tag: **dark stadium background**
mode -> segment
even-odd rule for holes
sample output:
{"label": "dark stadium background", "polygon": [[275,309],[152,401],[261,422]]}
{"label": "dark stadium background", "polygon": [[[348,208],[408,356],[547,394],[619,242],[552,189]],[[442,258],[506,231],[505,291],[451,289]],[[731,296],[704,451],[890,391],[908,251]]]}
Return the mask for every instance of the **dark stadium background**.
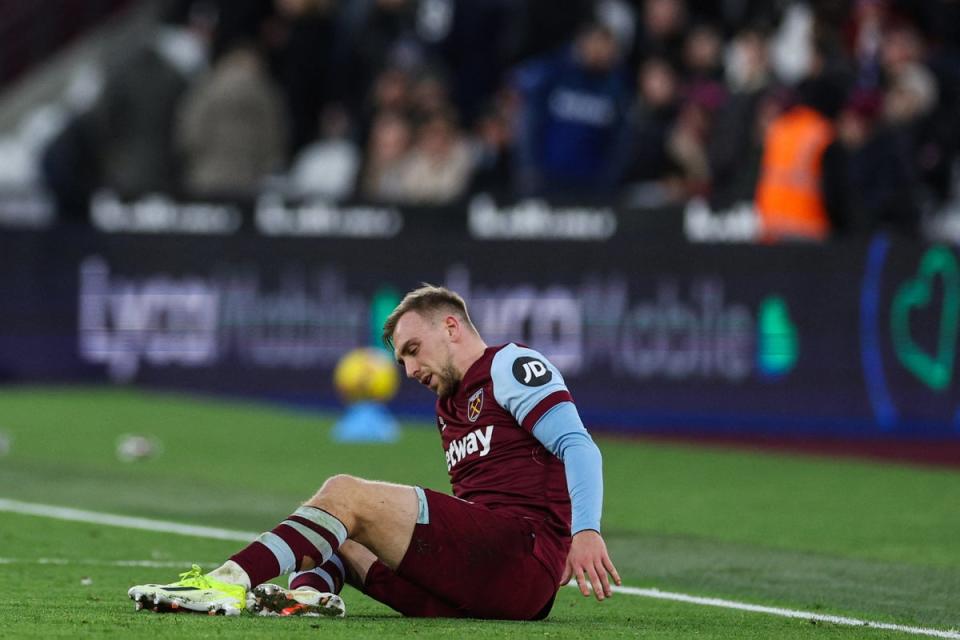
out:
{"label": "dark stadium background", "polygon": [[[545,352],[566,374],[582,412],[596,430],[901,455],[949,463],[960,463],[960,5],[949,1],[687,2],[680,0],[362,0],[0,1],[0,382],[111,384],[264,398],[320,407],[337,406],[330,373],[343,352],[375,342],[377,323],[399,294],[424,280],[461,288],[489,342],[521,340]],[[797,105],[813,101],[831,124],[831,137],[814,191],[827,205],[829,230],[822,236],[784,239],[766,233],[754,203],[770,123]],[[402,414],[429,415],[429,400],[405,386],[392,406]]]}

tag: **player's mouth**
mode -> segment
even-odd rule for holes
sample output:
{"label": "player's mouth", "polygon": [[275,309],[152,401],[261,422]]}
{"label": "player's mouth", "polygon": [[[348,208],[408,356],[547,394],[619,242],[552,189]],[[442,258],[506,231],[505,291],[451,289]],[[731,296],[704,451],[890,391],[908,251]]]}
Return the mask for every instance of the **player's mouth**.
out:
{"label": "player's mouth", "polygon": [[421,383],[429,388],[432,388],[430,384],[432,382],[433,376],[432,374],[428,374],[426,377],[421,379]]}

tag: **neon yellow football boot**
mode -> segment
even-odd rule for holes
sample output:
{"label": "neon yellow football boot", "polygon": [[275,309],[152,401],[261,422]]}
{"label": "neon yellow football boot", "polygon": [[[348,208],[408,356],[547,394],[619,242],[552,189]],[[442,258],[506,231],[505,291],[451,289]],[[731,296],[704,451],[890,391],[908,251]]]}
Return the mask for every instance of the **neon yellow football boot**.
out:
{"label": "neon yellow football boot", "polygon": [[128,595],[136,604],[136,610],[148,609],[158,613],[197,612],[212,615],[239,615],[245,607],[247,594],[244,586],[222,582],[210,578],[203,574],[199,566],[193,565],[192,569],[180,574],[180,581],[165,585],[148,584],[131,587],[128,591]]}

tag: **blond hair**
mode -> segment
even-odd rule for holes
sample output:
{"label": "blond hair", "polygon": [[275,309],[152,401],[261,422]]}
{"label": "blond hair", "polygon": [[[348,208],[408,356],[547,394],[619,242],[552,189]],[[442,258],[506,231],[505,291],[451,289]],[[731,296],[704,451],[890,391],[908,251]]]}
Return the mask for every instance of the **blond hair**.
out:
{"label": "blond hair", "polygon": [[393,348],[393,335],[400,317],[410,311],[414,311],[424,316],[430,315],[439,311],[444,311],[456,316],[472,331],[476,334],[476,330],[470,318],[463,298],[455,292],[444,287],[423,283],[421,287],[408,292],[397,306],[390,314],[384,323],[381,337],[384,344],[389,348]]}

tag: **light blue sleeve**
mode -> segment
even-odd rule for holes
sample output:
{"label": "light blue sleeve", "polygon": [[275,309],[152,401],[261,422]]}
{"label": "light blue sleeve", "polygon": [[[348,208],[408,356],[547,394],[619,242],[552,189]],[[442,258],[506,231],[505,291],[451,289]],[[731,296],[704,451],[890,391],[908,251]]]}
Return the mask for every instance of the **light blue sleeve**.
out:
{"label": "light blue sleeve", "polygon": [[[540,407],[540,411],[535,411],[541,402],[559,392],[566,395],[565,400],[569,400],[568,390],[558,369],[537,351],[510,343],[496,353],[491,364],[491,377],[494,396],[496,402],[514,416],[518,423],[528,430],[533,428],[528,417],[535,423],[547,407]],[[552,403],[559,402],[560,396],[553,396]]]}
{"label": "light blue sleeve", "polygon": [[535,425],[532,433],[547,449],[563,461],[572,510],[571,534],[590,529],[600,532],[603,493],[602,458],[599,450],[586,430],[573,402],[563,402],[548,410]]}

